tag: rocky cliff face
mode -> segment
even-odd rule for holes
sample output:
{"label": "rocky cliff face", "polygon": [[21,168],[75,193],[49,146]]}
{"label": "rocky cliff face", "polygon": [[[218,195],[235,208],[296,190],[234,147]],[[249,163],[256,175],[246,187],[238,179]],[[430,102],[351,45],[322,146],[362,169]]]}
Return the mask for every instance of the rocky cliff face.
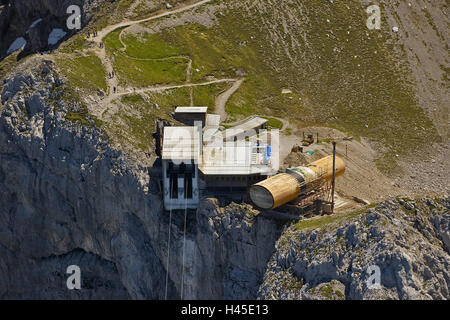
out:
{"label": "rocky cliff face", "polygon": [[[70,106],[61,101],[57,93],[65,87],[51,67],[51,63],[32,58],[28,63],[33,67],[8,79],[1,94],[0,146],[0,298],[116,298],[161,299],[165,298],[167,261],[169,213],[163,211],[156,181],[149,173],[149,169],[132,163],[121,152],[110,148],[106,137],[93,126],[76,124],[66,120],[65,116]],[[186,241],[184,242],[184,212],[173,213],[171,233],[168,287],[168,298],[180,298],[182,286],[185,298],[254,298],[264,274],[266,264],[273,252],[275,243],[281,232],[281,222],[266,218],[255,218],[250,207],[230,206],[222,209],[212,200],[205,200],[197,213],[189,213]],[[66,268],[73,263],[81,268],[83,291],[69,291],[66,287]],[[183,247],[185,242],[185,268],[183,273]]]}
{"label": "rocky cliff face", "polygon": [[[389,200],[358,216],[335,222],[314,230],[303,230],[301,223],[288,229],[276,244],[276,252],[269,263],[267,272],[259,291],[259,297],[265,299],[450,299],[450,293],[450,213],[450,200],[436,200],[424,199],[419,201]],[[368,286],[377,283],[369,279],[375,272],[367,269],[372,266],[378,266],[380,273],[379,287]]]}
{"label": "rocky cliff face", "polygon": [[[233,204],[223,207],[214,199],[204,199],[196,213],[188,213],[186,236],[184,239],[184,212],[174,212],[172,216],[170,250],[168,244],[169,213],[163,211],[158,188],[157,168],[147,168],[135,163],[119,150],[112,149],[107,137],[88,120],[83,125],[66,120],[68,111],[76,108],[76,103],[66,103],[59,95],[66,87],[48,61],[35,57],[28,59],[22,71],[7,78],[1,94],[0,117],[0,298],[116,299],[164,299],[166,290],[166,274],[168,270],[167,297],[173,299],[183,298],[194,299],[239,299],[264,298],[303,299],[338,298],[356,299],[381,298],[405,299],[410,298],[449,298],[450,270],[449,200],[435,201],[388,201],[361,215],[353,215],[311,231],[302,229],[302,223],[286,227],[287,222],[280,217],[257,213],[251,206]],[[68,265],[77,265],[81,268],[82,291],[69,291],[66,287]],[[378,265],[381,270],[381,290],[368,290],[365,284],[366,270],[369,265]],[[168,250],[171,257],[167,266]]]}
{"label": "rocky cliff face", "polygon": [[82,17],[81,22],[84,27],[92,15],[92,10],[105,0],[8,0],[4,0],[0,5],[0,59],[4,57],[11,44],[18,38],[23,37],[27,43],[24,49],[23,54],[51,49],[48,42],[49,36],[53,29],[63,29],[69,36],[78,30],[67,30],[66,23],[68,17],[67,8],[71,5],[78,5],[82,10]]}

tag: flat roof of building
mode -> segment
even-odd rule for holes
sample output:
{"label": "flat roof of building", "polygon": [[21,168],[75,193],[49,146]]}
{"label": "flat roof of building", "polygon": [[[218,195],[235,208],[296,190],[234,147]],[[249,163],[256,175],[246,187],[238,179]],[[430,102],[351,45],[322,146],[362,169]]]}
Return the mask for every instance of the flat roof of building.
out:
{"label": "flat roof of building", "polygon": [[208,107],[177,107],[175,111],[175,113],[207,113]]}
{"label": "flat roof of building", "polygon": [[248,131],[254,130],[258,128],[268,122],[268,120],[260,117],[253,117],[243,123],[233,127],[229,128],[224,131],[224,138],[227,139],[241,134]]}
{"label": "flat roof of building", "polygon": [[221,116],[216,114],[207,114],[206,119],[206,126],[211,127],[218,127],[220,126],[220,122]]}
{"label": "flat roof of building", "polygon": [[184,126],[180,127],[164,127],[164,134],[162,156],[162,160],[192,160],[190,159],[198,160],[200,155],[200,135],[201,129],[198,127],[193,127]]}
{"label": "flat roof of building", "polygon": [[263,163],[263,154],[258,154],[254,153],[255,149],[255,144],[248,142],[246,142],[239,144],[225,142],[222,146],[207,145],[203,147],[202,160],[198,167],[204,175],[239,175],[262,174],[273,174],[272,168],[268,165]]}
{"label": "flat roof of building", "polygon": [[204,143],[208,143],[213,140],[214,136],[219,132],[220,123],[220,119],[221,119],[220,115],[212,114],[207,114],[206,119],[205,126],[203,129],[203,141]]}
{"label": "flat roof of building", "polygon": [[212,142],[215,136],[219,131],[219,127],[216,127],[208,126],[203,129],[203,142],[206,143]]}
{"label": "flat roof of building", "polygon": [[233,166],[205,166],[199,165],[199,169],[204,175],[211,176],[211,175],[216,176],[216,175],[221,176],[228,176],[249,175],[253,175],[257,174],[264,175],[273,175],[277,173],[268,166],[249,166],[247,167],[243,166],[239,167]]}

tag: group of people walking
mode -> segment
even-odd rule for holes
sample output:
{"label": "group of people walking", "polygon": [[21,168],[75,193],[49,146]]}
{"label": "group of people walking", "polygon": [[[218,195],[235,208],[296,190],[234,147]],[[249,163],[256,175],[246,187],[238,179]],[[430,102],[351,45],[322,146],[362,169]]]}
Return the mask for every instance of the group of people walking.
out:
{"label": "group of people walking", "polygon": [[[92,36],[95,37],[98,35],[98,32],[94,30],[92,33]],[[90,38],[91,34],[90,30],[89,32],[88,30],[88,38]]]}
{"label": "group of people walking", "polygon": [[[96,37],[98,36],[98,33],[95,29],[93,32],[89,31],[88,32],[87,38],[90,38],[91,36]],[[115,77],[115,73],[116,72],[112,71],[110,72],[109,73],[109,79],[113,79]],[[99,47],[102,49],[104,48],[104,44],[101,40],[99,43]],[[113,93],[116,93],[117,91],[117,89],[114,85],[113,87]]]}
{"label": "group of people walking", "polygon": [[[94,37],[97,37],[98,35],[98,33],[95,29],[92,33],[93,38]],[[102,50],[104,47],[104,43],[101,41],[100,40],[99,46]],[[88,38],[92,37],[91,36],[91,31],[88,31],[87,39]]]}

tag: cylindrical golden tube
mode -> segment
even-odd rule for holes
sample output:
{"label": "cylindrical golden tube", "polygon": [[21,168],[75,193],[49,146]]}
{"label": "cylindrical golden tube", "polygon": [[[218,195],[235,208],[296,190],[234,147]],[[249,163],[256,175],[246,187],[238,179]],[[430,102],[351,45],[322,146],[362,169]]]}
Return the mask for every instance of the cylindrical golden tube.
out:
{"label": "cylindrical golden tube", "polygon": [[299,195],[300,190],[300,186],[297,180],[291,175],[286,173],[282,173],[267,179],[251,187],[250,192],[250,196],[253,202],[259,207],[263,209],[271,209],[293,200]]}
{"label": "cylindrical golden tube", "polygon": [[[328,181],[332,181],[333,169],[333,156],[331,155],[324,158],[318,160],[306,166],[308,168],[312,170],[317,174],[317,178],[324,179]],[[340,157],[336,156],[335,171],[335,178],[339,177],[344,174],[346,167],[344,161]]]}
{"label": "cylindrical golden tube", "polygon": [[[333,173],[333,156],[329,156],[304,166],[288,169],[286,173],[276,175],[254,185],[250,189],[250,197],[253,203],[260,208],[265,209],[274,209],[295,199],[300,195],[311,190],[315,184],[313,182],[321,180],[331,181]],[[336,161],[335,174],[336,178],[345,173],[345,163],[341,158],[336,157]]]}

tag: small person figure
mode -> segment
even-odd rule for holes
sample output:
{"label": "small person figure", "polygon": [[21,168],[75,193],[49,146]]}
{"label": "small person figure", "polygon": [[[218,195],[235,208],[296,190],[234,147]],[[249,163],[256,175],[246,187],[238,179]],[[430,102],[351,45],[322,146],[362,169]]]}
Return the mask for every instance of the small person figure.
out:
{"label": "small person figure", "polygon": [[114,85],[113,90],[113,92],[116,93],[116,87]]}

